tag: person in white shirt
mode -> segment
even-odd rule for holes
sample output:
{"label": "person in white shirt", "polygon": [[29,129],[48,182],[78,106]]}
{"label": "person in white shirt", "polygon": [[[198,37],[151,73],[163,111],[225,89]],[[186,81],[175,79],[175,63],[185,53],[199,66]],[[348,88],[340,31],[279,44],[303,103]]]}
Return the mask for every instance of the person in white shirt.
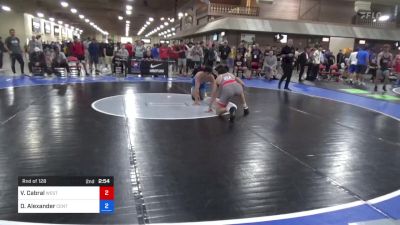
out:
{"label": "person in white shirt", "polygon": [[313,67],[311,73],[311,80],[315,80],[317,78],[319,71],[320,63],[321,65],[322,48],[320,45],[314,52],[312,56],[312,61]]}
{"label": "person in white shirt", "polygon": [[188,74],[191,74],[193,69],[194,69],[193,53],[194,45],[191,41],[187,46],[186,44],[187,52],[186,50],[187,66]]}
{"label": "person in white shirt", "polygon": [[355,51],[350,54],[349,61],[349,71],[350,79],[350,83],[353,83],[353,79],[356,75],[357,69],[357,62],[358,64],[357,56],[358,52],[357,50]]}

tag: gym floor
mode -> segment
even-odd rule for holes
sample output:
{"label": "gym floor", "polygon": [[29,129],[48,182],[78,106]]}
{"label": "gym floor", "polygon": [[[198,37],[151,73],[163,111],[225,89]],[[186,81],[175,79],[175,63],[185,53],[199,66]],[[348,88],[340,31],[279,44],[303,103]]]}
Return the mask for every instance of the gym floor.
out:
{"label": "gym floor", "polygon": [[[72,79],[4,78],[0,79],[0,202],[0,220],[21,221],[28,222],[122,224],[189,222],[231,220],[229,224],[252,222],[272,221],[264,224],[310,224],[301,220],[313,214],[313,224],[332,224],[343,225],[355,222],[384,219],[400,219],[398,191],[400,187],[400,105],[396,102],[385,101],[301,84],[293,84],[291,93],[276,90],[276,83],[257,80],[246,81],[246,93],[251,112],[250,116],[244,117],[240,105],[236,122],[232,124],[225,118],[216,117],[181,119],[139,119],[129,113],[122,117],[101,113],[91,106],[97,100],[120,95],[127,96],[141,93],[190,94],[190,82],[183,79],[129,79],[119,80],[109,77],[103,78]],[[32,214],[17,214],[17,176],[115,176],[115,213],[111,215],[75,214],[42,215]],[[120,105],[127,111],[127,107],[139,107],[132,102],[132,106]],[[258,220],[233,220],[245,218],[261,218]],[[320,214],[328,212],[330,220]],[[282,214],[290,216],[274,217],[269,217]],[[297,218],[296,223],[289,219]]]}

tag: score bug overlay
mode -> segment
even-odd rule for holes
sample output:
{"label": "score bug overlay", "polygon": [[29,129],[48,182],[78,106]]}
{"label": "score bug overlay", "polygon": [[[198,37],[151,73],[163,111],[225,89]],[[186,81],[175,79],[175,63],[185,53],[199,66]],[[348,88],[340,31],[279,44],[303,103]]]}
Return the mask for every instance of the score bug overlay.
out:
{"label": "score bug overlay", "polygon": [[114,181],[113,177],[64,177],[55,176],[51,177],[18,177],[18,213],[114,213]]}

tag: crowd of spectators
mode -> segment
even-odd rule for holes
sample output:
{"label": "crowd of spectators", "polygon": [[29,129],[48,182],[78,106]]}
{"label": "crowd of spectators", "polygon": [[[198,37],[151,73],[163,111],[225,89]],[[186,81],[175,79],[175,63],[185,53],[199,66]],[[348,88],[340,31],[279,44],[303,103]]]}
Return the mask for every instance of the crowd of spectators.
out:
{"label": "crowd of spectators", "polygon": [[[269,45],[261,47],[256,43],[248,43],[242,40],[238,46],[231,46],[227,41],[217,42],[207,42],[173,41],[169,44],[165,43],[155,44],[150,46],[139,40],[132,43],[116,43],[111,39],[101,41],[89,37],[80,41],[76,36],[72,41],[54,42],[41,42],[41,35],[33,36],[23,51],[20,41],[16,34],[14,29],[10,29],[10,36],[3,42],[0,36],[0,70],[2,66],[2,57],[4,52],[10,52],[12,72],[16,74],[15,67],[16,60],[21,66],[21,73],[24,74],[24,60],[23,53],[27,53],[29,59],[28,68],[32,73],[32,63],[38,61],[43,63],[47,73],[51,74],[54,67],[63,66],[68,67],[67,61],[69,57],[74,57],[82,63],[86,75],[99,74],[103,71],[112,71],[112,66],[116,56],[125,62],[130,73],[129,63],[131,59],[142,60],[168,60],[172,66],[172,70],[176,75],[189,76],[194,69],[202,65],[214,67],[218,64],[226,65],[232,73],[245,79],[251,79],[255,77],[264,77],[269,80],[282,78],[280,84],[286,79],[285,87],[287,89],[294,69],[299,73],[298,81],[308,80],[313,81],[332,71],[339,71],[351,84],[365,85],[364,74],[371,74],[376,85],[383,76],[385,85],[390,74],[400,74],[400,54],[394,55],[390,45],[386,45],[380,49],[372,49],[364,45],[352,51],[345,51],[341,50],[336,54],[320,45],[315,45],[301,49],[295,47],[293,40],[288,40],[287,44],[278,46],[274,45]],[[400,78],[396,83],[400,85]]]}

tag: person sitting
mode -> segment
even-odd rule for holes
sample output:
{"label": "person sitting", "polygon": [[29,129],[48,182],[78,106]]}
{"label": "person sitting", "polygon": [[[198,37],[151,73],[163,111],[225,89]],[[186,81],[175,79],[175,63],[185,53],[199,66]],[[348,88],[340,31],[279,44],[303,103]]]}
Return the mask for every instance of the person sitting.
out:
{"label": "person sitting", "polygon": [[239,72],[242,72],[242,78],[244,78],[244,74],[245,75],[247,71],[247,67],[245,63],[244,57],[239,54],[238,54],[234,62],[234,74],[236,71],[236,76],[239,76]]}
{"label": "person sitting", "polygon": [[44,74],[46,70],[46,60],[45,56],[43,52],[39,47],[35,47],[33,52],[30,54],[31,59],[29,63],[30,68],[32,68],[32,73],[35,75],[44,75]]}
{"label": "person sitting", "polygon": [[122,62],[125,69],[128,65],[127,61],[129,56],[129,52],[126,50],[125,45],[122,45],[120,49],[117,52],[113,60],[113,65],[114,63],[113,69],[113,73],[115,73],[115,61],[118,60]]}
{"label": "person sitting", "polygon": [[277,71],[276,67],[277,65],[277,57],[274,55],[272,50],[270,50],[268,54],[265,56],[263,66],[263,70],[265,74],[265,78],[269,80],[276,79],[276,75]]}
{"label": "person sitting", "polygon": [[52,69],[53,73],[57,73],[56,68],[65,68],[69,74],[69,68],[68,66],[67,59],[64,53],[59,50],[61,49],[57,46],[55,46],[54,49],[54,56],[51,65],[52,65]]}

